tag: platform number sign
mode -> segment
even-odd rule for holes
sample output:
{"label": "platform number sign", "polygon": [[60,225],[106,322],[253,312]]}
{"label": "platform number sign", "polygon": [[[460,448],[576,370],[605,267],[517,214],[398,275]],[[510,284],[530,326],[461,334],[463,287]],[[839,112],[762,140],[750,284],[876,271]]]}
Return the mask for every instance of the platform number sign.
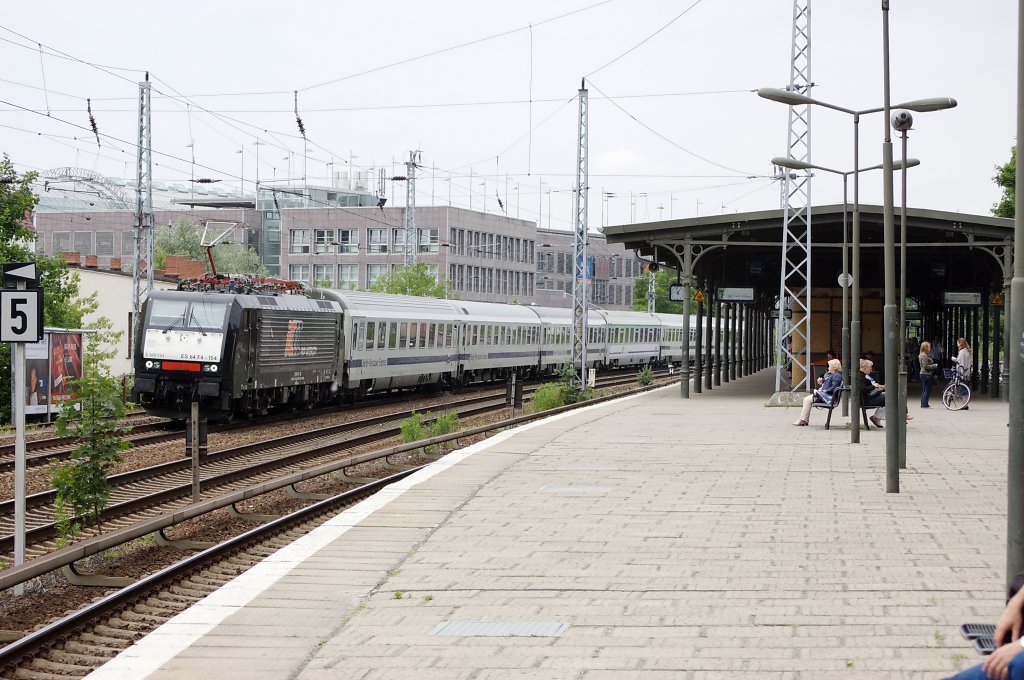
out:
{"label": "platform number sign", "polygon": [[15,290],[5,289],[0,291],[0,342],[25,343],[37,342],[43,338],[43,300],[42,291],[38,289],[26,290]]}

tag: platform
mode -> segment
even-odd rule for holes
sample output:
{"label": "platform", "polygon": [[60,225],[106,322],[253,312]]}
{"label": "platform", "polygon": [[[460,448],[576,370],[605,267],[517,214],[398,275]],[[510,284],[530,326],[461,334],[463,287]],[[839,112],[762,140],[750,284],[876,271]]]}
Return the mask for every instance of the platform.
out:
{"label": "platform", "polygon": [[770,369],[684,400],[676,386],[587,408],[512,430],[451,455],[348,511],[273,556],[163,626],[89,676],[90,680],[276,679],[555,680],[710,679],[939,678],[980,660],[956,631],[962,621],[994,621],[1001,609],[1005,565],[1007,404],[985,397],[976,398],[969,411],[920,410],[912,385],[907,459],[899,494],[885,494],[884,432],[873,428],[854,446],[838,412],[832,430],[824,430],[824,414],[814,411],[810,427],[792,427],[798,409],[764,407],[775,376]]}

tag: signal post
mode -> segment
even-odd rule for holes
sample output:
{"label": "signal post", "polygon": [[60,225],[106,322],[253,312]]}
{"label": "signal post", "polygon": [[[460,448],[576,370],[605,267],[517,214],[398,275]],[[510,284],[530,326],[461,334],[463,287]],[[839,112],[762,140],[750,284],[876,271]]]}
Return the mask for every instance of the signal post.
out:
{"label": "signal post", "polygon": [[[3,265],[4,288],[0,292],[0,341],[13,344],[12,368],[14,375],[14,390],[13,395],[16,436],[15,441],[15,469],[14,492],[15,503],[14,560],[15,566],[23,564],[25,559],[25,535],[26,513],[25,485],[26,471],[25,418],[25,343],[37,342],[43,338],[43,292],[38,287],[39,271],[34,263],[8,263]],[[17,595],[23,594],[24,586],[20,584],[14,587]]]}

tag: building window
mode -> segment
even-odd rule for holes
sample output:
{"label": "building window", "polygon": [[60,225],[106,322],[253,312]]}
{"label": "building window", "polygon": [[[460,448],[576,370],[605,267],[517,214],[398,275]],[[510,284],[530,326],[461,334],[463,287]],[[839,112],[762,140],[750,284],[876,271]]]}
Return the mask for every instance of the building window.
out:
{"label": "building window", "polygon": [[394,248],[394,252],[399,253],[404,253],[406,240],[405,237],[405,228],[392,229],[392,241]]}
{"label": "building window", "polygon": [[337,251],[344,254],[349,253],[358,253],[359,229],[338,229],[337,235],[338,241]]}
{"label": "building window", "polygon": [[388,252],[387,230],[380,228],[372,228],[367,229],[368,239],[368,253],[384,253]]}
{"label": "building window", "polygon": [[426,271],[428,275],[432,276],[435,281],[438,281],[438,277],[439,271],[437,264],[426,264]]}
{"label": "building window", "polygon": [[289,252],[293,254],[301,254],[310,252],[309,230],[303,229],[294,229],[290,231],[290,241]]}
{"label": "building window", "polygon": [[293,281],[308,281],[310,276],[310,265],[304,264],[297,265],[292,263],[289,267],[289,279]]}
{"label": "building window", "polygon": [[84,255],[87,254],[94,254],[92,244],[93,236],[93,232],[74,232],[74,250]]}
{"label": "building window", "polygon": [[358,265],[352,264],[343,264],[338,266],[338,287],[342,289],[354,290],[358,288]]}
{"label": "building window", "polygon": [[335,240],[334,242],[335,233],[333,229],[316,229],[314,232],[314,253],[335,253]]}
{"label": "building window", "polygon": [[334,286],[333,275],[334,266],[330,264],[316,264],[313,269],[314,275],[314,285],[321,287],[331,288]]}
{"label": "building window", "polygon": [[96,240],[95,244],[96,248],[96,255],[103,256],[114,256],[114,232],[96,232]]}
{"label": "building window", "polygon": [[439,234],[437,229],[418,229],[418,252],[425,253],[438,253],[439,249]]}
{"label": "building window", "polygon": [[65,252],[72,252],[72,239],[71,232],[53,232],[52,237],[52,255],[56,256]]}
{"label": "building window", "polygon": [[388,273],[388,264],[367,264],[367,289],[372,288],[379,279]]}

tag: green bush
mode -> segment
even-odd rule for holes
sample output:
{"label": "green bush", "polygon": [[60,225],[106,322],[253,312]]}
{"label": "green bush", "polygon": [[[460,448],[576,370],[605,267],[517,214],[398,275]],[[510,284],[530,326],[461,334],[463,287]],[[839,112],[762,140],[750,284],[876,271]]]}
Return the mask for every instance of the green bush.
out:
{"label": "green bush", "polygon": [[430,437],[437,437],[449,434],[458,430],[459,424],[458,414],[453,411],[448,411],[438,415],[431,426],[430,433]]}
{"label": "green bush", "polygon": [[532,401],[532,412],[539,412],[565,405],[565,392],[563,383],[548,383],[539,387],[535,392]]}
{"label": "green bush", "polygon": [[422,414],[414,413],[403,421],[401,427],[401,439],[403,443],[412,443],[418,441],[423,438],[423,418]]}
{"label": "green bush", "polygon": [[643,367],[637,376],[637,383],[642,387],[650,385],[653,381],[653,372],[651,366],[648,364]]}

